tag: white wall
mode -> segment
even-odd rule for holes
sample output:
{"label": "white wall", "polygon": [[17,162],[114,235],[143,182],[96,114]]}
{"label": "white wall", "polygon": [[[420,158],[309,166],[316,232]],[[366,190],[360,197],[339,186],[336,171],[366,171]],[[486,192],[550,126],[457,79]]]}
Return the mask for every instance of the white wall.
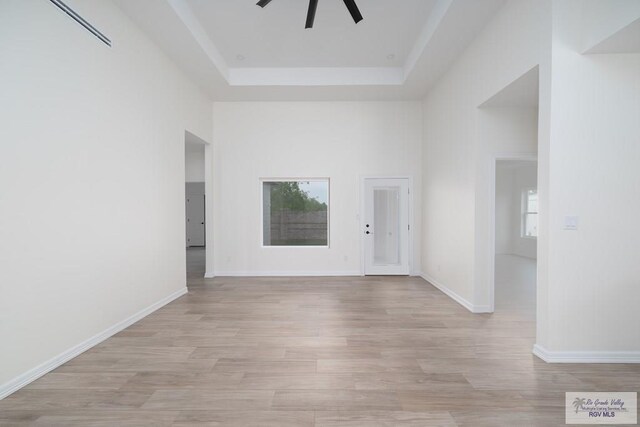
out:
{"label": "white wall", "polygon": [[[412,176],[414,180],[414,236],[420,236],[421,136],[421,104],[414,102],[292,102],[279,103],[214,103],[215,243],[215,266],[217,275],[250,274],[361,274],[361,229],[358,219],[360,203],[360,177],[365,175]],[[330,248],[261,248],[261,220],[260,178],[277,178],[296,177],[330,177]],[[413,271],[419,273],[419,239],[415,238],[413,249]]]}
{"label": "white wall", "polygon": [[185,143],[185,182],[205,182],[205,145],[196,143]]}
{"label": "white wall", "polygon": [[[491,256],[491,204],[489,195],[494,185],[492,170],[496,156],[506,154],[535,155],[538,136],[545,139],[547,123],[538,120],[538,111],[533,108],[477,108],[486,100],[538,65],[542,89],[546,88],[549,74],[550,2],[537,0],[509,1],[430,92],[424,101],[422,270],[426,277],[448,291],[473,310],[482,311],[489,309],[490,290],[489,271]],[[541,109],[546,108],[544,101],[549,95],[541,90]]]}
{"label": "white wall", "polygon": [[[471,308],[481,311],[487,307],[486,242],[482,224],[486,224],[485,167],[488,152],[482,143],[488,110],[475,108],[511,81],[539,63],[540,94],[537,130],[539,213],[537,292],[537,354],[551,361],[640,361],[640,332],[637,306],[640,299],[640,266],[637,255],[640,251],[640,198],[634,197],[640,187],[640,120],[640,54],[580,55],[585,46],[611,32],[600,25],[594,30],[599,36],[593,36],[589,22],[603,2],[568,0],[552,2],[527,0],[509,2],[428,95],[424,104],[423,191],[423,271]],[[640,17],[638,2],[615,1],[609,6],[625,8],[612,15]],[[579,231],[563,231],[563,220],[568,215],[579,215]],[[532,146],[510,147],[513,153],[530,154]],[[602,19],[602,23],[619,29],[620,19]]]}
{"label": "white wall", "polygon": [[537,166],[536,162],[499,161],[496,170],[496,192],[495,207],[496,216],[495,225],[495,254],[509,254],[536,259],[536,239],[522,236],[522,197],[524,191],[537,188]]}
{"label": "white wall", "polygon": [[184,135],[186,129],[208,140],[211,135],[211,104],[146,37],[109,1],[77,2],[77,11],[113,40],[113,48],[107,47],[48,1],[3,0],[0,5],[0,118],[0,335],[0,395],[19,376],[161,300],[185,289],[184,224]]}
{"label": "white wall", "polygon": [[[537,342],[552,358],[580,351],[611,358],[627,357],[640,362],[640,320],[638,308],[640,300],[640,196],[640,143],[640,54],[581,55],[584,37],[589,38],[590,26],[581,20],[592,3],[572,0],[554,3],[553,16],[553,63],[551,135],[549,149],[549,224],[549,267],[538,312],[548,317],[548,324],[538,324],[543,333]],[[566,215],[579,215],[579,230],[564,231],[563,222]],[[628,2],[627,14],[640,17],[638,2]]]}

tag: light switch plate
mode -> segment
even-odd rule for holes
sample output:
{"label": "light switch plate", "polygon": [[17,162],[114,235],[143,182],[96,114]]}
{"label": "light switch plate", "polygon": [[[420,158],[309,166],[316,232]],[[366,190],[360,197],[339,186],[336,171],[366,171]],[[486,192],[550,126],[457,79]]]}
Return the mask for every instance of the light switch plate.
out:
{"label": "light switch plate", "polygon": [[564,221],[564,230],[567,230],[574,231],[578,229],[578,216],[565,216]]}

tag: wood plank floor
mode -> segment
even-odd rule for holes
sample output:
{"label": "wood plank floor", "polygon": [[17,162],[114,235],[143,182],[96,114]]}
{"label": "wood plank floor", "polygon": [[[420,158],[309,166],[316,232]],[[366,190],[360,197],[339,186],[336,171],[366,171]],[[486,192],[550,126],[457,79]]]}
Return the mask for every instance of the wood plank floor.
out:
{"label": "wood plank floor", "polygon": [[505,309],[492,315],[472,315],[420,278],[224,278],[203,280],[193,273],[189,279],[191,292],[0,402],[0,425],[91,426],[168,425],[281,426],[564,426],[564,391],[640,391],[640,365],[548,365],[530,354],[535,332],[531,312]]}

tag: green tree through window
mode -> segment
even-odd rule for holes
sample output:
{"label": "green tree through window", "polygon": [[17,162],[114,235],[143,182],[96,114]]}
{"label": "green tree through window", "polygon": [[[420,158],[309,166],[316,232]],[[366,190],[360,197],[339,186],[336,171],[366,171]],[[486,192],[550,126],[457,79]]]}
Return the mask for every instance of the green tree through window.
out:
{"label": "green tree through window", "polygon": [[304,212],[327,211],[327,204],[309,196],[307,192],[301,189],[299,182],[280,182],[278,183],[271,183],[270,187],[271,197],[271,212],[274,213],[286,209],[291,211]]}
{"label": "green tree through window", "polygon": [[328,180],[311,180],[309,181],[279,181],[263,182],[263,245],[268,246],[328,246]]}

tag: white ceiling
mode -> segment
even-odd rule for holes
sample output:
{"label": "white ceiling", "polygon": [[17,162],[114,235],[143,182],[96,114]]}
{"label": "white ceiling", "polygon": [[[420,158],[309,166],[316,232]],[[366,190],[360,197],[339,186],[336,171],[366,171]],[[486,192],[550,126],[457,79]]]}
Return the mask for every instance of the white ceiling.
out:
{"label": "white ceiling", "polygon": [[637,19],[621,29],[609,37],[587,50],[585,53],[592,54],[623,53],[640,53],[640,19]]}
{"label": "white ceiling", "polygon": [[308,2],[304,0],[274,0],[264,8],[257,7],[256,0],[115,0],[118,5],[178,64],[190,78],[208,92],[213,100],[419,100],[456,58],[474,39],[506,0],[356,0],[364,19],[356,26],[342,0],[319,0],[314,29],[304,29]]}
{"label": "white ceiling", "polygon": [[197,136],[190,132],[185,131],[185,144],[187,148],[192,151],[203,151],[206,144],[206,142]]}
{"label": "white ceiling", "polygon": [[[188,4],[227,63],[231,67],[274,67],[278,68],[323,67],[402,67],[437,0],[361,0],[357,3],[364,19],[356,25],[342,0],[319,0],[314,27],[310,29],[304,29],[308,2],[299,0],[274,0],[264,8],[257,7],[256,0],[187,0]],[[241,55],[245,60],[239,60],[237,55]]]}
{"label": "white ceiling", "polygon": [[480,105],[481,108],[494,107],[520,107],[531,108],[538,107],[539,103],[539,67],[536,66],[506,86],[486,101]]}

